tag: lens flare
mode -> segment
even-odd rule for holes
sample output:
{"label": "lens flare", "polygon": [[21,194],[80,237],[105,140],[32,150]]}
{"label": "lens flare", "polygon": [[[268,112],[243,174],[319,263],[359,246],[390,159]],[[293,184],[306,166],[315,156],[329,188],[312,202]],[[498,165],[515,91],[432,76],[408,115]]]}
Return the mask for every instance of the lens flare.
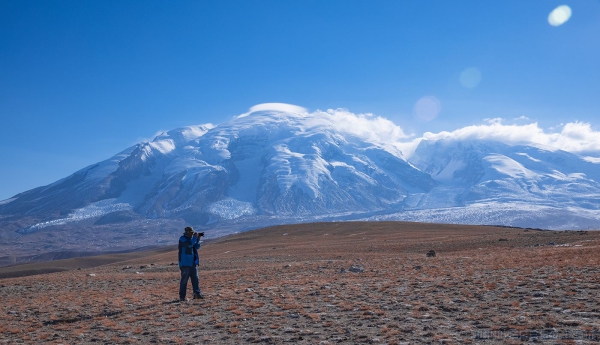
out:
{"label": "lens flare", "polygon": [[570,19],[572,12],[571,8],[569,6],[565,5],[561,5],[554,9],[549,15],[548,20],[549,24],[556,27],[561,25],[565,23]]}
{"label": "lens flare", "polygon": [[460,82],[463,87],[468,88],[475,88],[481,81],[482,77],[481,73],[478,69],[474,67],[470,67],[461,72],[460,77]]}
{"label": "lens flare", "polygon": [[430,121],[436,118],[439,113],[440,113],[441,109],[441,103],[436,97],[432,96],[424,96],[418,100],[415,104],[414,109],[415,116],[420,119],[426,121]]}

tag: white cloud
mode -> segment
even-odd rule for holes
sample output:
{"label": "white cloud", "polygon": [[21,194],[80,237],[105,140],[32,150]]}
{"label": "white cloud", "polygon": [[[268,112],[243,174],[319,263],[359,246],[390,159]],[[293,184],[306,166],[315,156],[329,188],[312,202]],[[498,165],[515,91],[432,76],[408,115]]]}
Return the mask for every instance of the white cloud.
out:
{"label": "white cloud", "polygon": [[299,106],[290,104],[282,103],[263,103],[251,107],[248,112],[236,117],[239,118],[245,117],[255,112],[264,111],[273,111],[289,113],[300,114],[304,114],[308,113],[307,109]]}
{"label": "white cloud", "polygon": [[592,163],[596,164],[600,164],[600,157],[593,157],[587,156],[582,158],[584,159],[584,160],[589,162]]}
{"label": "white cloud", "polygon": [[[444,131],[437,133],[427,132],[417,138],[413,135],[407,135],[402,128],[385,118],[371,114],[355,114],[345,109],[330,109],[326,111],[318,110],[309,114],[305,108],[293,105],[278,103],[268,103],[252,107],[248,113],[239,116],[243,117],[258,111],[282,111],[303,118],[302,123],[310,127],[329,126],[341,132],[349,133],[369,142],[380,145],[401,150],[405,157],[411,157],[421,140],[490,140],[502,142],[509,144],[525,144],[543,146],[549,149],[558,149],[570,152],[589,155],[591,160],[600,155],[600,131],[595,131],[589,123],[573,122],[562,124],[556,129],[544,129],[539,127],[538,123],[518,124],[504,124],[503,118],[489,118],[484,120],[484,124],[468,126],[452,131]],[[528,120],[524,115],[513,120],[521,122]]]}
{"label": "white cloud", "polygon": [[406,135],[402,129],[391,121],[385,118],[371,114],[355,114],[343,109],[329,109],[327,112],[317,111],[313,113],[319,117],[328,119],[333,127],[340,131],[353,134],[359,137],[370,141],[381,142],[392,144],[398,141],[410,138],[410,136]]}
{"label": "white cloud", "polygon": [[410,155],[415,151],[409,151],[408,148],[415,147],[422,140],[439,140],[443,139],[450,140],[493,140],[503,142],[509,144],[535,144],[554,149],[558,149],[574,153],[600,153],[600,132],[592,129],[590,123],[576,122],[566,123],[559,132],[549,132],[539,127],[537,123],[533,123],[524,125],[505,125],[498,119],[492,119],[487,121],[490,124],[468,126],[451,132],[444,131],[437,133],[426,132],[421,138],[418,138],[409,143],[403,143],[405,154]]}
{"label": "white cloud", "polygon": [[589,123],[575,122],[573,123],[568,123],[565,125],[560,133],[550,134],[547,139],[548,145],[571,152],[596,152],[600,151],[600,132],[594,131]]}
{"label": "white cloud", "polygon": [[253,106],[247,112],[236,117],[236,119],[245,118],[249,116],[261,116],[263,122],[277,122],[281,119],[277,116],[269,116],[273,113],[286,113],[287,120],[294,122],[293,126],[302,132],[309,132],[324,127],[333,128],[338,132],[351,134],[373,144],[386,148],[387,150],[397,152],[398,148],[395,144],[403,140],[407,140],[412,137],[405,134],[401,127],[397,126],[391,121],[385,118],[368,113],[364,114],[356,114],[344,109],[329,109],[325,111],[319,110],[309,113],[305,108],[295,105],[280,103],[266,103]]}
{"label": "white cloud", "polygon": [[513,143],[522,143],[534,141],[543,134],[543,130],[538,127],[536,123],[525,125],[504,125],[497,119],[486,120],[490,124],[482,125],[476,125],[464,127],[451,132],[444,131],[437,133],[426,132],[422,137],[427,140],[453,139],[457,140],[476,139],[481,139],[495,140]]}
{"label": "white cloud", "polygon": [[503,122],[503,119],[501,118],[485,118],[483,121],[490,124],[491,125],[495,124],[499,124]]}

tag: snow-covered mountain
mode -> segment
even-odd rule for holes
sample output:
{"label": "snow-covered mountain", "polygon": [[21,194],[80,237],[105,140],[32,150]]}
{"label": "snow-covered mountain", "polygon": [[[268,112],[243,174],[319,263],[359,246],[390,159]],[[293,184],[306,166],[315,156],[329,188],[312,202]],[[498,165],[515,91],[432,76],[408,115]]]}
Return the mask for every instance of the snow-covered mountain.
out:
{"label": "snow-covered mountain", "polygon": [[487,141],[422,140],[409,162],[393,143],[354,124],[344,122],[344,117],[333,111],[308,113],[299,108],[291,111],[267,110],[245,114],[219,126],[207,125],[185,127],[162,133],[149,142],[138,144],[105,161],[87,167],[55,183],[24,192],[0,203],[0,243],[24,249],[33,237],[44,242],[45,249],[38,247],[36,253],[69,249],[84,251],[133,248],[153,244],[171,243],[183,226],[190,224],[215,236],[265,225],[319,220],[388,219],[519,226],[554,229],[583,228],[600,225],[600,166],[571,153],[524,145],[517,146]]}
{"label": "snow-covered mountain", "polygon": [[34,231],[43,227],[88,218],[95,218],[118,212],[128,212],[143,218],[182,218],[197,226],[248,216],[307,217],[396,209],[409,194],[416,192],[427,192],[436,185],[433,179],[407,162],[399,151],[392,146],[363,140],[352,133],[337,131],[327,120],[328,114],[296,114],[272,112],[259,112],[240,118],[218,127],[207,125],[177,129],[158,136],[151,142],[139,144],[103,162],[87,167],[56,183],[20,194],[0,207],[3,214],[18,214],[55,219],[34,224],[19,231]]}
{"label": "snow-covered mountain", "polygon": [[572,153],[536,145],[511,145],[499,142],[475,140],[438,140],[436,141],[421,141],[410,161],[422,171],[428,173],[438,184],[427,193],[411,195],[405,202],[407,207],[402,212],[377,217],[373,219],[396,219],[471,224],[489,224],[550,229],[575,229],[600,228],[600,166]]}

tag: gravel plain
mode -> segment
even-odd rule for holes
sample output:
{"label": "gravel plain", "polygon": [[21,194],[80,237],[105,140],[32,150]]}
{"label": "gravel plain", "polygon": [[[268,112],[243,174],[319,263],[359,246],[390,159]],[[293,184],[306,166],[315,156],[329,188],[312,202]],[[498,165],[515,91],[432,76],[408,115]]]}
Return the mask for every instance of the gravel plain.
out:
{"label": "gravel plain", "polygon": [[532,229],[391,222],[343,222],[279,226],[237,234],[206,243],[201,249],[201,287],[206,299],[178,302],[179,271],[176,264],[176,250],[93,267],[78,268],[76,259],[68,271],[0,279],[1,316],[0,343],[22,344],[240,344],[244,343],[291,344],[597,344],[600,340],[600,231],[541,231]]}

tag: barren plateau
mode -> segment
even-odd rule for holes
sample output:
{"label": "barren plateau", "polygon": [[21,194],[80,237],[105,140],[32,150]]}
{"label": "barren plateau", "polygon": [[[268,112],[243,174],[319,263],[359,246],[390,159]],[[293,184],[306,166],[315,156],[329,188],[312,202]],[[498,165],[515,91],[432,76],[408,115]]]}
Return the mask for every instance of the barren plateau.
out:
{"label": "barren plateau", "polygon": [[[126,255],[56,261],[39,266],[13,266],[0,268],[1,330],[0,343],[101,344],[239,344],[244,343],[289,344],[518,344],[538,342],[549,344],[594,344],[600,340],[600,231],[544,231],[511,228],[394,222],[342,222],[278,226],[233,235],[205,243],[201,249],[200,284],[206,299],[178,302],[179,274],[176,249]],[[21,269],[22,274],[48,273],[16,277]],[[172,236],[175,245],[180,234]]]}

